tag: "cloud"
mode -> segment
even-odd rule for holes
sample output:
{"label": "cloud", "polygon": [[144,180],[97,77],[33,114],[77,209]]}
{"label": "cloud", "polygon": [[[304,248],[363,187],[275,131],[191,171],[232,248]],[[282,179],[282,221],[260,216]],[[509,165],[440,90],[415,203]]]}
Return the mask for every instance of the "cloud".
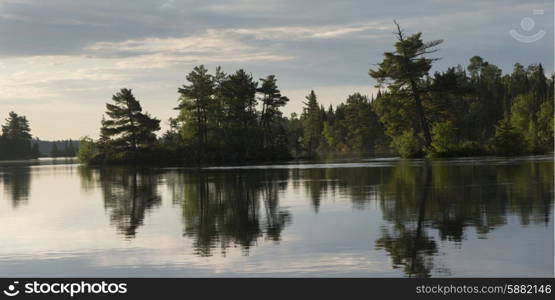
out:
{"label": "cloud", "polygon": [[128,40],[121,42],[101,42],[90,45],[84,49],[87,55],[94,57],[122,59],[115,63],[120,68],[163,68],[174,64],[219,63],[228,62],[281,61],[295,59],[290,55],[279,53],[271,48],[263,49],[257,48],[232,37],[228,35],[226,31],[215,30],[211,29],[202,34],[178,38],[151,38],[132,40]]}
{"label": "cloud", "polygon": [[174,0],[169,0],[165,2],[161,5],[160,4],[160,9],[164,10],[165,9],[173,9],[174,7]]}
{"label": "cloud", "polygon": [[315,39],[335,39],[345,37],[353,38],[362,37],[366,38],[370,35],[359,35],[364,32],[369,32],[380,33],[373,35],[376,37],[385,35],[383,31],[390,29],[382,23],[384,22],[374,22],[365,24],[344,24],[324,26],[284,26],[257,28],[242,28],[230,29],[223,31],[228,33],[254,37],[259,40],[297,41]]}
{"label": "cloud", "polygon": [[[116,58],[137,57],[132,60],[123,61],[117,65],[130,66],[164,67],[177,63],[204,63],[264,61],[278,61],[293,60],[294,56],[285,52],[284,42],[316,39],[336,39],[344,37],[357,38],[381,37],[388,33],[383,32],[389,28],[378,22],[369,24],[342,25],[324,26],[286,26],[255,28],[241,28],[209,29],[199,34],[180,37],[132,39],[119,42],[99,42],[86,46],[83,50],[89,57]],[[257,45],[256,41],[270,41],[274,44]]]}

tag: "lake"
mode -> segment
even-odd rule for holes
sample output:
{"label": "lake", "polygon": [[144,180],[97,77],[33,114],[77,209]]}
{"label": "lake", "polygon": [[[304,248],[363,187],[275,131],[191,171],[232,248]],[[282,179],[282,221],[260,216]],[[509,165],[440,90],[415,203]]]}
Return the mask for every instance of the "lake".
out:
{"label": "lake", "polygon": [[552,155],[511,158],[474,158],[439,160],[366,159],[345,161],[289,163],[232,167],[188,168],[116,167],[90,168],[63,159],[0,163],[0,277],[211,277],[215,276],[316,277],[552,277],[554,273],[554,225],[553,221],[554,187],[554,162]]}

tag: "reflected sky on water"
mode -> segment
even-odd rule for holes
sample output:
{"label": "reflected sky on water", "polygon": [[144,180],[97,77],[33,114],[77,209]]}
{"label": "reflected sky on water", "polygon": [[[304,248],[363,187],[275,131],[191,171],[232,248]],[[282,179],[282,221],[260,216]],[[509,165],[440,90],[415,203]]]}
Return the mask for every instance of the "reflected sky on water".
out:
{"label": "reflected sky on water", "polygon": [[486,158],[435,160],[368,159],[357,161],[308,162],[236,167],[180,168],[111,167],[93,168],[78,165],[69,160],[0,163],[0,277],[64,276],[354,276],[358,277],[527,276],[553,276],[553,158],[549,156],[516,158]]}

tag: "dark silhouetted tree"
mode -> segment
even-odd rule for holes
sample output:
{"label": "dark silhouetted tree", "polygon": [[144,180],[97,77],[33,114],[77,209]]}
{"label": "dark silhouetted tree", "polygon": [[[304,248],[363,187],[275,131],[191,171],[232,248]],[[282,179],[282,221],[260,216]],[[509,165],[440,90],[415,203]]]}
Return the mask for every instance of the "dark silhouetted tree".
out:
{"label": "dark silhouetted tree", "polygon": [[101,131],[102,135],[110,140],[117,148],[127,150],[136,151],[141,148],[146,148],[152,145],[156,139],[154,132],[160,129],[159,120],[151,117],[148,113],[143,113],[141,105],[134,97],[131,89],[122,89],[112,97],[114,104],[106,103],[107,112],[109,119],[103,119]]}

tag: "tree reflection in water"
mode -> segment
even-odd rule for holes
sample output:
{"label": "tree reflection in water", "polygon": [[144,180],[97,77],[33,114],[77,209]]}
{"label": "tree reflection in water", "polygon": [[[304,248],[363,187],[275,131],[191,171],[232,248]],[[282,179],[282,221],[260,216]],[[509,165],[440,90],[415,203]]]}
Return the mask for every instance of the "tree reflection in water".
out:
{"label": "tree reflection in water", "polygon": [[[483,163],[473,163],[462,160],[429,161],[413,160],[373,166],[348,168],[187,170],[166,170],[126,168],[102,168],[92,171],[84,166],[80,168],[83,189],[91,189],[97,183],[102,190],[106,209],[110,212],[111,223],[127,238],[133,238],[142,224],[146,213],[160,205],[161,200],[157,185],[167,185],[173,202],[181,209],[184,235],[192,240],[195,253],[202,256],[212,256],[216,250],[225,255],[230,247],[239,247],[245,254],[262,239],[279,242],[284,228],[292,221],[291,213],[280,205],[280,196],[285,190],[301,191],[317,214],[326,202],[336,195],[349,199],[355,209],[366,209],[370,203],[378,204],[384,223],[380,237],[374,242],[374,248],[387,253],[391,258],[393,267],[402,270],[408,277],[427,277],[439,274],[448,274],[449,270],[441,266],[438,239],[457,244],[463,243],[470,227],[482,238],[487,238],[489,232],[507,223],[509,219],[516,217],[521,224],[549,224],[553,202],[553,160],[535,160],[514,162],[496,159]],[[9,181],[14,195],[13,199],[23,198],[25,184],[15,184],[17,178],[23,178],[3,172],[4,185]]]}
{"label": "tree reflection in water", "polygon": [[31,168],[28,166],[14,166],[12,167],[3,167],[0,171],[0,176],[3,186],[4,192],[4,196],[11,201],[12,207],[16,208],[21,206],[27,203],[29,198],[29,194],[31,183]]}
{"label": "tree reflection in water", "polygon": [[168,182],[173,194],[173,202],[181,205],[183,210],[184,234],[193,239],[196,253],[202,256],[209,256],[213,254],[214,249],[219,248],[224,256],[229,246],[240,246],[244,254],[248,254],[250,248],[262,237],[276,242],[280,240],[282,230],[291,220],[290,213],[279,206],[279,191],[286,189],[288,175],[287,171],[264,171],[249,171],[217,172],[200,171],[193,173],[173,173],[168,178]]}
{"label": "tree reflection in water", "polygon": [[377,249],[382,249],[388,252],[392,260],[394,268],[403,267],[403,271],[410,277],[414,276],[419,277],[429,277],[433,266],[433,261],[432,257],[437,253],[437,245],[433,238],[428,236],[424,229],[425,214],[431,188],[432,178],[432,169],[426,162],[423,167],[415,171],[419,171],[423,174],[411,174],[412,176],[403,178],[414,181],[410,183],[405,182],[403,186],[407,187],[411,184],[415,184],[422,187],[421,192],[417,194],[409,200],[414,206],[416,210],[414,216],[416,222],[395,216],[390,215],[390,219],[394,224],[392,234],[387,228],[382,228],[382,237],[375,242]]}
{"label": "tree reflection in water", "polygon": [[111,224],[115,226],[118,232],[125,236],[128,239],[134,238],[139,227],[143,225],[145,214],[149,211],[157,207],[161,204],[161,198],[157,191],[159,183],[159,174],[152,169],[124,168],[106,168],[92,169],[87,167],[81,166],[79,172],[83,181],[81,186],[84,188],[94,186],[90,181],[97,180],[102,190],[104,201],[104,207],[109,213]]}
{"label": "tree reflection in water", "polygon": [[[434,274],[448,274],[449,270],[438,265],[434,266],[434,259],[439,256],[437,241],[433,238],[435,229],[440,239],[460,244],[464,241],[466,228],[473,228],[483,239],[491,231],[507,223],[508,217],[517,216],[522,225],[543,223],[548,226],[553,203],[553,161],[526,161],[514,162],[502,160],[475,164],[463,161],[401,161],[392,166],[378,166],[370,168],[340,168],[302,172],[293,176],[293,180],[302,179],[310,199],[320,199],[326,192],[346,195],[357,209],[364,209],[369,203],[377,201],[386,225],[382,229],[382,237],[376,240],[375,247],[388,253],[394,268],[401,268],[408,277],[428,277]],[[313,201],[316,212],[321,205],[320,201]]]}

